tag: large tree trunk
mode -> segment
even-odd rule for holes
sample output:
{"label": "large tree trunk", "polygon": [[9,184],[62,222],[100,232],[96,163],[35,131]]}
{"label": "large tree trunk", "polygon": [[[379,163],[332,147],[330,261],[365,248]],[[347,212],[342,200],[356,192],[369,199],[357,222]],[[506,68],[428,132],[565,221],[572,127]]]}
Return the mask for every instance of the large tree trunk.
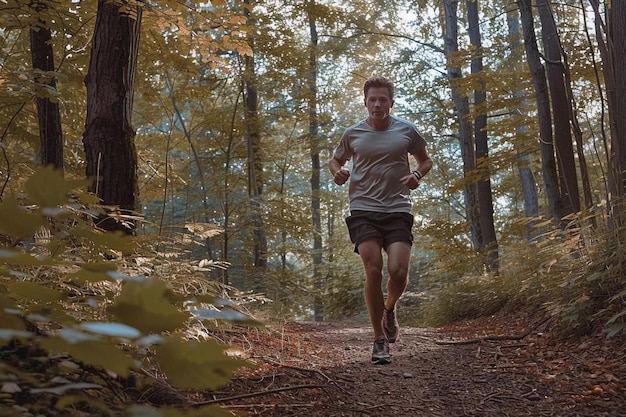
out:
{"label": "large tree trunk", "polygon": [[542,166],[542,172],[548,207],[547,212],[548,218],[553,218],[559,223],[562,216],[561,199],[559,191],[553,140],[552,122],[548,89],[544,66],[541,62],[534,29],[533,16],[531,6],[531,0],[518,0],[517,2],[520,13],[523,30],[526,55],[534,86],[537,106]]}
{"label": "large tree trunk", "polygon": [[626,79],[625,75],[626,69],[626,1],[612,1],[608,10],[609,45],[611,46],[611,59],[610,63],[614,77],[614,89],[607,89],[610,97],[609,104],[609,111],[611,123],[611,155],[613,159],[613,163],[611,171],[615,177],[615,195],[619,197],[619,203],[623,205],[626,194],[626,116]]}
{"label": "large tree trunk", "polygon": [[470,178],[473,174],[476,167],[472,126],[468,119],[469,109],[469,99],[460,93],[457,86],[462,76],[461,69],[456,65],[451,64],[454,60],[454,54],[458,52],[458,20],[457,16],[458,0],[444,0],[445,25],[444,32],[445,52],[448,63],[447,75],[456,109],[459,126],[459,137],[463,162],[465,207],[466,213],[466,220],[470,228],[471,241],[477,250],[480,246],[480,230],[478,216],[478,210],[475,181]]}
{"label": "large tree trunk", "polygon": [[[38,23],[30,28],[30,38],[32,65],[34,69],[40,71],[35,80],[41,87],[41,91],[36,100],[40,139],[40,147],[36,162],[44,166],[51,165],[62,171],[64,167],[63,154],[63,138],[58,101],[49,99],[50,92],[43,93],[48,89],[56,91],[56,79],[51,73],[55,71],[51,32],[47,26],[47,22],[38,16]],[[34,2],[31,6],[35,15],[45,15],[48,11],[47,5],[42,2]]]}
{"label": "large tree trunk", "polygon": [[557,30],[548,0],[537,0],[537,5],[541,22],[542,39],[547,66],[547,75],[553,115],[554,135],[554,140],[558,165],[559,184],[562,207],[561,216],[564,217],[580,211],[580,199],[570,123],[570,105],[567,94],[564,73],[564,67],[561,57],[561,48]]}
{"label": "large tree trunk", "polygon": [[320,269],[322,265],[322,235],[320,205],[320,164],[319,141],[318,132],[319,128],[317,108],[317,57],[318,39],[315,14],[315,0],[309,0],[307,12],[308,16],[310,37],[309,70],[308,112],[309,114],[309,136],[311,164],[311,209],[313,232],[313,278],[316,290],[314,306],[314,317],[315,321],[323,321],[321,295],[320,293],[322,286]]}
{"label": "large tree trunk", "polygon": [[[532,165],[531,151],[536,149],[536,145],[528,146],[526,138],[528,134],[528,126],[524,124],[516,123],[515,131],[516,133],[516,139],[514,142],[517,158],[517,166],[519,174],[524,204],[524,216],[530,219],[535,219],[539,217],[538,197],[536,181]],[[511,55],[509,66],[516,67],[522,62],[523,46],[521,39],[522,35],[520,25],[519,16],[515,8],[507,11],[507,22],[509,33]],[[519,108],[511,108],[512,117],[527,116],[522,109],[526,108],[526,98],[527,94],[525,90],[519,89],[512,92],[513,97],[520,102]],[[526,238],[530,240],[534,238],[538,232],[531,224],[536,220],[531,220],[526,228]]]}
{"label": "large tree trunk", "polygon": [[[87,161],[86,175],[94,180],[91,190],[95,192],[105,206],[118,206],[122,214],[131,214],[136,210],[137,188],[137,156],[134,142],[135,132],[132,127],[131,121],[142,9],[137,5],[120,6],[105,0],[99,0],[89,68],[86,79],[87,93],[87,108],[86,127],[83,139]],[[134,230],[134,222],[127,220],[120,222],[111,217],[101,217],[98,225],[106,230],[123,230],[129,234]]]}
{"label": "large tree trunk", "polygon": [[[481,245],[480,250],[483,254],[486,267],[488,271],[498,273],[499,267],[498,260],[499,256],[497,238],[494,223],[493,198],[490,179],[491,167],[488,150],[487,115],[481,108],[486,104],[486,83],[480,78],[479,89],[474,91],[474,103],[475,107],[474,130],[476,153],[476,162],[479,175],[477,186],[477,192],[479,213]],[[474,0],[467,0],[466,4],[468,16],[468,30],[470,42],[474,50],[471,62],[471,73],[479,76],[484,75],[483,66],[483,50],[480,30],[478,2]]]}
{"label": "large tree trunk", "polygon": [[610,130],[611,130],[608,159],[609,228],[616,229],[623,226],[626,221],[623,217],[626,192],[626,117],[626,78],[623,74],[626,70],[626,10],[626,1],[614,1],[606,6],[606,32],[603,34],[602,18],[599,8],[599,0],[590,0],[595,12],[596,26],[596,35],[602,57],[604,79],[607,98]]}

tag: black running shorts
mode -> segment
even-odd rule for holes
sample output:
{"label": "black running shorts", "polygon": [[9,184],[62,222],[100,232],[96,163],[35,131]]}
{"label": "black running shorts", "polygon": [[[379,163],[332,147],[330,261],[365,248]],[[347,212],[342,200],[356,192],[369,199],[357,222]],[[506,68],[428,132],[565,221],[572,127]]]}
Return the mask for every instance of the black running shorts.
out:
{"label": "black running shorts", "polygon": [[412,228],[414,221],[413,215],[409,213],[389,213],[362,211],[352,211],[350,216],[345,219],[349,232],[351,240],[355,246],[354,252],[358,253],[358,246],[367,239],[376,238],[381,240],[384,250],[392,243],[400,241],[412,245],[413,239]]}

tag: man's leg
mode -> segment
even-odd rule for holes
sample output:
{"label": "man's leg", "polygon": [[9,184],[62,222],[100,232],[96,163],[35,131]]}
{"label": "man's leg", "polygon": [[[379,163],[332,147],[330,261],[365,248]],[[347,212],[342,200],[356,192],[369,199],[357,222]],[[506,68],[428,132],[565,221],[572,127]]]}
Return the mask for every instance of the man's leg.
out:
{"label": "man's leg", "polygon": [[408,283],[408,274],[411,252],[411,247],[408,243],[399,241],[389,244],[386,250],[387,254],[387,267],[389,275],[387,297],[383,307],[388,310],[393,310],[397,302],[406,288]]}
{"label": "man's leg", "polygon": [[395,310],[395,305],[405,290],[408,282],[408,269],[410,258],[411,247],[408,243],[399,241],[390,244],[387,248],[387,265],[389,275],[387,297],[385,301],[382,321],[383,331],[389,343],[395,343],[398,339],[399,331],[399,327]]}
{"label": "man's leg", "polygon": [[369,239],[358,245],[358,251],[364,266],[366,278],[364,293],[367,307],[375,338],[378,339],[384,335],[382,327],[382,319],[384,304],[384,297],[382,289],[382,271],[383,267],[382,246],[382,242],[378,239]]}

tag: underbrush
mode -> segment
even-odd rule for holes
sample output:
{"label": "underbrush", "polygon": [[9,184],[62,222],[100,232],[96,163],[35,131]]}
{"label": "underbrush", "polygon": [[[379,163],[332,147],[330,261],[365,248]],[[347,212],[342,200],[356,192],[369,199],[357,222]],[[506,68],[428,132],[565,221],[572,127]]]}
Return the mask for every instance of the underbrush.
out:
{"label": "underbrush", "polygon": [[445,286],[435,286],[421,297],[419,303],[403,301],[412,312],[416,322],[426,326],[438,326],[461,320],[488,316],[502,309],[539,311],[554,318],[555,330],[565,335],[581,335],[602,331],[609,337],[626,332],[626,250],[621,242],[626,239],[625,230],[611,231],[589,226],[582,228],[571,228],[564,232],[560,230],[547,233],[535,242],[518,242],[501,250],[499,274],[468,274]]}
{"label": "underbrush", "polygon": [[[236,300],[250,298],[207,278],[212,269],[227,267],[216,262],[189,259],[179,241],[179,254],[158,251],[159,237],[154,235],[138,237],[96,229],[90,219],[103,213],[92,195],[80,191],[86,182],[67,180],[50,168],[41,168],[26,182],[24,195],[4,197],[0,204],[0,405],[0,416],[56,415],[71,416],[97,415],[152,416],[233,416],[231,412],[209,405],[192,406],[178,390],[214,390],[229,383],[234,371],[253,364],[228,354],[226,345],[216,336],[226,323],[254,326],[259,325]],[[184,226],[187,241],[202,241],[211,225],[189,224]]]}

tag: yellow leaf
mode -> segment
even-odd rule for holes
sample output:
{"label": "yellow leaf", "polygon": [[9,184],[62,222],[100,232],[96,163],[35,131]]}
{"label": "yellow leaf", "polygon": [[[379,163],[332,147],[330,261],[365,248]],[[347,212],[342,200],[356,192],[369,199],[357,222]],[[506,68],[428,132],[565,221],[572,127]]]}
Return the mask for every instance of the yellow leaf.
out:
{"label": "yellow leaf", "polygon": [[71,191],[89,184],[88,180],[65,180],[61,171],[55,169],[51,166],[38,168],[35,172],[27,181],[25,185],[26,191],[33,202],[41,207],[55,207],[68,202],[68,193]]}
{"label": "yellow leaf", "polygon": [[11,296],[20,298],[36,300],[42,302],[47,302],[58,301],[63,297],[63,293],[54,289],[48,288],[40,284],[32,282],[16,282],[14,283],[7,284],[7,287]]}
{"label": "yellow leaf", "polygon": [[88,264],[83,264],[80,270],[76,272],[68,274],[68,278],[74,279],[79,282],[88,282],[111,281],[115,281],[116,266],[114,264],[106,263],[86,263]]}
{"label": "yellow leaf", "polygon": [[166,287],[165,283],[157,279],[149,279],[139,282],[125,282],[122,291],[109,310],[123,323],[140,330],[145,334],[176,330],[182,327],[189,318],[189,314],[181,312],[170,302],[168,297],[170,292]]}
{"label": "yellow leaf", "polygon": [[43,348],[53,353],[65,353],[70,355],[76,360],[88,365],[99,367],[113,372],[124,377],[128,375],[130,369],[136,368],[135,362],[115,346],[103,340],[88,340],[75,343],[69,343],[58,336],[44,339],[41,343]]}
{"label": "yellow leaf", "polygon": [[157,349],[156,358],[161,370],[165,373],[169,381],[177,387],[189,389],[216,389],[228,383],[233,372],[242,367],[252,367],[252,364],[246,361],[229,357],[224,354],[225,347],[212,339],[205,341],[184,341],[179,338],[173,338]]}
{"label": "yellow leaf", "polygon": [[35,256],[25,253],[13,250],[14,249],[7,249],[0,247],[0,264],[19,265],[34,266],[49,265],[54,262],[49,258],[45,258],[42,256]]}
{"label": "yellow leaf", "polygon": [[130,236],[121,231],[111,232],[100,232],[95,230],[91,230],[83,228],[73,228],[70,232],[74,237],[86,239],[102,252],[108,252],[111,250],[118,250],[126,254],[130,253],[132,251],[134,242],[132,236]]}
{"label": "yellow leaf", "polygon": [[0,204],[0,231],[14,237],[21,238],[33,236],[38,230],[46,224],[44,217],[27,212],[14,197],[5,197]]}

